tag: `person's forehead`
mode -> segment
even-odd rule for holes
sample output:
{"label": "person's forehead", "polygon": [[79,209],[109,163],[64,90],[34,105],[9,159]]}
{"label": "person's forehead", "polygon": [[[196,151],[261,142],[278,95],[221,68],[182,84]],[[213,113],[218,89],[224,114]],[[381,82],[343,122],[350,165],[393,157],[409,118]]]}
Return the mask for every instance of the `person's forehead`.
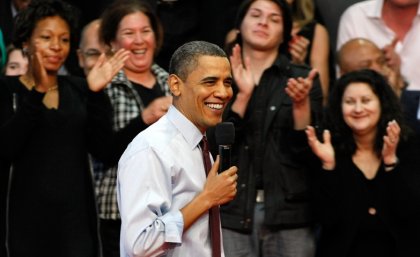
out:
{"label": "person's forehead", "polygon": [[23,58],[23,55],[21,50],[19,49],[16,49],[12,50],[9,54],[9,59],[16,58]]}
{"label": "person's forehead", "polygon": [[227,77],[231,75],[231,69],[229,61],[226,57],[213,56],[207,55],[202,55],[197,57],[195,65],[190,65],[187,78],[191,78],[198,79],[208,77],[216,77],[221,78]]}
{"label": "person's forehead", "polygon": [[248,11],[255,10],[259,11],[263,11],[267,12],[272,15],[282,15],[282,11],[279,5],[272,1],[266,0],[257,0],[252,3],[249,8]]}
{"label": "person's forehead", "polygon": [[348,61],[353,60],[358,60],[369,59],[373,57],[376,58],[382,55],[382,53],[380,49],[370,44],[359,44],[352,47],[351,47],[344,53],[345,57]]}
{"label": "person's forehead", "polygon": [[84,32],[81,43],[81,47],[82,49],[93,48],[100,49],[104,48],[104,45],[101,44],[99,37],[99,25],[95,25],[87,28]]}

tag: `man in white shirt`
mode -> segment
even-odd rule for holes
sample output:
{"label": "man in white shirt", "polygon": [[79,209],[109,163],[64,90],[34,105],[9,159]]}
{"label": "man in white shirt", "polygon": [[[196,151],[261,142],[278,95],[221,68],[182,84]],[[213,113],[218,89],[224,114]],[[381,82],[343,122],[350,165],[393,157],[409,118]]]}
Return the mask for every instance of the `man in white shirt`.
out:
{"label": "man in white shirt", "polygon": [[418,76],[418,67],[420,67],[420,51],[417,50],[420,43],[420,15],[419,0],[370,0],[358,3],[351,6],[344,12],[340,20],[337,43],[337,49],[340,49],[342,45],[350,39],[360,37],[370,39],[384,51],[388,64],[397,68],[401,63],[401,72],[404,78],[408,83],[408,90],[420,90],[420,76]]}
{"label": "man in white shirt", "polygon": [[[202,41],[194,41],[185,44],[176,50],[171,59],[169,71],[170,75],[168,80],[173,97],[173,104],[162,118],[138,135],[130,144],[119,161],[118,174],[118,202],[122,221],[121,236],[121,256],[160,256],[199,257],[213,256],[209,234],[209,209],[232,200],[236,193],[237,167],[232,167],[217,175],[219,163],[217,158],[206,179],[202,153],[199,144],[205,134],[207,128],[214,126],[221,121],[223,111],[232,96],[232,79],[230,63],[225,53],[216,45]],[[225,256],[222,248],[221,256]]]}

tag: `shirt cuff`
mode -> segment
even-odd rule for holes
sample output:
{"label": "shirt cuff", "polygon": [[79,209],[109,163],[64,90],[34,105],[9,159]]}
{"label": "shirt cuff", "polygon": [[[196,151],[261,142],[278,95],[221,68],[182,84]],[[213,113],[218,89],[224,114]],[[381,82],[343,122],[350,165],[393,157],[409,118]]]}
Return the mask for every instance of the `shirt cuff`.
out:
{"label": "shirt cuff", "polygon": [[161,219],[165,225],[165,242],[172,243],[182,243],[182,238],[184,223],[182,214],[179,210],[175,212],[169,212],[165,215],[161,217]]}

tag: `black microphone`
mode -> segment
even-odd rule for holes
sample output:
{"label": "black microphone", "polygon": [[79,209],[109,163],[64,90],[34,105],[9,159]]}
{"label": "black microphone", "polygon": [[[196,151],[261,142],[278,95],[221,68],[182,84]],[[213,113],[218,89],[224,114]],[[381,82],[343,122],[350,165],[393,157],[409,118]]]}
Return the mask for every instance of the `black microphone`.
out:
{"label": "black microphone", "polygon": [[215,131],[215,136],[216,142],[218,146],[218,153],[220,157],[219,169],[219,173],[231,167],[231,146],[234,142],[235,134],[234,124],[231,122],[222,122],[217,125]]}

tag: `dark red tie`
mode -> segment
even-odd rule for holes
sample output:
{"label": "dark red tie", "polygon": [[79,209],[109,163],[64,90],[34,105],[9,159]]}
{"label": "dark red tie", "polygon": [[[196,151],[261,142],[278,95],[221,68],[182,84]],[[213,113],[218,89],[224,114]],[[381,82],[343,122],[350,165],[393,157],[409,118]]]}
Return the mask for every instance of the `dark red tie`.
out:
{"label": "dark red tie", "polygon": [[[209,223],[211,239],[212,247],[212,256],[215,257],[220,257],[221,255],[221,249],[220,226],[220,221],[219,206],[213,206],[209,211]],[[201,142],[200,143],[203,155],[204,162],[206,174],[207,177],[212,165],[211,164],[209,152],[208,142],[205,135],[203,138]]]}

